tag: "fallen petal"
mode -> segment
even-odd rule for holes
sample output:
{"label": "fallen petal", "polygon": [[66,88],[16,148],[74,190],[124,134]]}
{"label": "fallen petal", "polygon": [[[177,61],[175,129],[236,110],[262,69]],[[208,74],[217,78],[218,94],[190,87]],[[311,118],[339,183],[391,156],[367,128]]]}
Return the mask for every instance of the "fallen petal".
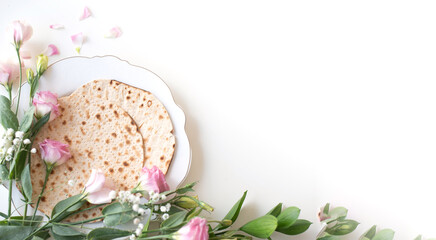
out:
{"label": "fallen petal", "polygon": [[59,54],[59,50],[58,49],[55,45],[51,44],[49,44],[47,48],[44,52],[45,55],[50,56],[57,55]]}
{"label": "fallen petal", "polygon": [[85,7],[81,16],[80,16],[79,20],[83,20],[91,16],[91,13],[88,7]]}
{"label": "fallen petal", "polygon": [[20,52],[20,57],[25,60],[31,59],[31,52],[29,50],[21,49]]}
{"label": "fallen petal", "polygon": [[105,38],[117,38],[121,36],[122,32],[120,28],[118,27],[114,27],[112,28],[105,34]]}
{"label": "fallen petal", "polygon": [[64,25],[60,24],[53,24],[49,26],[51,29],[55,29],[56,30],[60,29],[64,29]]}
{"label": "fallen petal", "polygon": [[83,33],[81,32],[71,36],[71,39],[73,43],[75,46],[75,50],[80,54],[81,47],[83,43],[84,39]]}

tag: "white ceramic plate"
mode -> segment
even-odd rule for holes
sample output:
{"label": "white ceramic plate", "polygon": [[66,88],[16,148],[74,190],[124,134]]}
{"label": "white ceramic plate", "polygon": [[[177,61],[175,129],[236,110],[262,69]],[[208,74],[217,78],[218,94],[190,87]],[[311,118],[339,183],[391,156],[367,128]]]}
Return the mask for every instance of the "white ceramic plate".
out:
{"label": "white ceramic plate", "polygon": [[[40,79],[38,91],[47,90],[57,93],[59,97],[68,95],[84,84],[96,79],[114,79],[132,86],[149,91],[157,97],[166,108],[170,116],[174,126],[174,134],[176,138],[176,146],[173,158],[168,172],[166,178],[169,185],[173,189],[180,185],[187,175],[190,167],[191,159],[191,152],[190,145],[185,130],[185,114],[175,102],[169,89],[162,79],[152,72],[142,67],[133,65],[126,61],[113,56],[98,56],[90,58],[84,57],[72,57],[57,61],[50,66]],[[24,84],[22,90],[21,103],[29,103],[28,95],[29,89],[28,85]],[[6,204],[7,198],[1,198],[0,204]],[[16,207],[21,204],[14,200]],[[18,196],[13,199],[19,200]],[[20,107],[28,104],[23,104]]]}

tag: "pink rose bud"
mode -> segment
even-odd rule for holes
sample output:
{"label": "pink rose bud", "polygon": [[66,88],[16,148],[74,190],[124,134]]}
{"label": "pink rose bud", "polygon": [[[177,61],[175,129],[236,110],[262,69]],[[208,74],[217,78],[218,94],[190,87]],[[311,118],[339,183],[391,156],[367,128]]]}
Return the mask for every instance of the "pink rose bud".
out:
{"label": "pink rose bud", "polygon": [[60,115],[58,107],[59,107],[57,100],[57,94],[47,91],[42,91],[37,93],[33,100],[33,104],[35,107],[35,116],[39,119],[48,113],[51,112],[51,113],[49,121],[51,121]]}
{"label": "pink rose bud", "polygon": [[20,21],[17,20],[12,22],[13,36],[15,45],[19,48],[23,42],[24,42],[30,39],[33,33],[33,30],[31,26]]}
{"label": "pink rose bud", "polygon": [[149,168],[145,167],[142,169],[142,175],[140,179],[140,186],[142,190],[144,190],[148,192],[152,191],[156,193],[161,193],[169,190],[170,189],[165,179],[165,177],[161,170],[157,167],[153,165],[152,169],[147,169]]}
{"label": "pink rose bud", "polygon": [[49,165],[60,165],[64,163],[69,159],[71,158],[71,155],[67,144],[64,144],[54,140],[46,139],[41,143],[39,145],[41,154],[41,158]]}
{"label": "pink rose bud", "polygon": [[85,186],[84,193],[88,195],[87,196],[86,198],[89,203],[93,204],[97,204],[110,203],[112,200],[111,191],[113,191],[113,186],[112,182],[105,178],[104,174],[101,170],[97,170],[93,169],[90,177],[88,181]]}
{"label": "pink rose bud", "polygon": [[188,222],[188,223],[180,229],[173,235],[173,239],[180,240],[207,240],[209,239],[207,222],[206,219],[200,218],[201,217],[196,217],[192,219]]}

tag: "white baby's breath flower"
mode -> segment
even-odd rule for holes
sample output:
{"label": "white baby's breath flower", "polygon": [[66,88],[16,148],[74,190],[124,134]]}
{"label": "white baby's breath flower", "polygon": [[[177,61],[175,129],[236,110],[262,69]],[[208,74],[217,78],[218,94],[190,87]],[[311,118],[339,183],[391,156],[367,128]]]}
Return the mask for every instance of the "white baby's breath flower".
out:
{"label": "white baby's breath flower", "polygon": [[14,135],[14,130],[12,128],[8,128],[10,129],[7,129],[6,134],[9,138],[10,137]]}
{"label": "white baby's breath flower", "polygon": [[137,204],[133,204],[132,209],[133,211],[138,212],[139,208],[139,205]]}
{"label": "white baby's breath flower", "polygon": [[164,206],[166,206],[168,212],[170,210],[171,206],[171,205],[172,204],[168,203]]}
{"label": "white baby's breath flower", "polygon": [[166,213],[162,215],[162,219],[165,220],[167,220],[169,218],[169,214]]}
{"label": "white baby's breath flower", "polygon": [[7,153],[9,155],[11,155],[13,153],[14,149],[15,148],[12,147],[8,148]]}
{"label": "white baby's breath flower", "polygon": [[144,227],[145,226],[141,223],[138,224],[138,229],[141,229],[141,231]]}
{"label": "white baby's breath flower", "polygon": [[135,196],[130,194],[129,193],[128,200],[130,203],[133,203],[135,199]]}
{"label": "white baby's breath flower", "polygon": [[134,224],[137,225],[140,223],[140,219],[139,218],[135,218],[133,221]]}
{"label": "white baby's breath flower", "polygon": [[168,197],[166,195],[162,194],[161,197],[162,200],[164,200]]}
{"label": "white baby's breath flower", "polygon": [[153,191],[151,191],[148,193],[151,198],[155,195],[155,192]]}
{"label": "white baby's breath flower", "polygon": [[8,156],[4,159],[6,159],[6,161],[11,161],[12,160],[12,156]]}
{"label": "white baby's breath flower", "polygon": [[68,183],[68,185],[72,187],[73,185],[74,187],[75,181],[73,180],[69,180]]}
{"label": "white baby's breath flower", "polygon": [[22,141],[20,139],[16,138],[13,140],[13,145],[17,145]]}
{"label": "white baby's breath flower", "polygon": [[160,209],[161,212],[166,212],[167,210],[168,209],[164,206],[161,206]]}
{"label": "white baby's breath flower", "polygon": [[157,205],[154,206],[154,211],[158,211],[159,210],[159,206]]}
{"label": "white baby's breath flower", "polygon": [[26,145],[27,145],[31,143],[30,139],[26,139],[22,142]]}
{"label": "white baby's breath flower", "polygon": [[23,138],[24,134],[25,133],[21,131],[17,131],[16,133],[15,131],[15,137],[21,139]]}
{"label": "white baby's breath flower", "polygon": [[135,196],[133,203],[134,204],[139,204],[140,202],[140,197],[139,196]]}
{"label": "white baby's breath flower", "polygon": [[138,212],[140,215],[144,215],[146,211],[145,209],[141,208],[138,210]]}
{"label": "white baby's breath flower", "polygon": [[135,232],[136,235],[139,236],[141,235],[142,231],[142,229],[136,229]]}
{"label": "white baby's breath flower", "polygon": [[32,148],[31,151],[32,154],[35,154],[37,152],[36,148]]}
{"label": "white baby's breath flower", "polygon": [[111,199],[115,199],[117,195],[116,191],[112,190],[109,194],[109,196]]}
{"label": "white baby's breath flower", "polygon": [[136,235],[134,234],[132,234],[129,239],[132,240],[136,240]]}

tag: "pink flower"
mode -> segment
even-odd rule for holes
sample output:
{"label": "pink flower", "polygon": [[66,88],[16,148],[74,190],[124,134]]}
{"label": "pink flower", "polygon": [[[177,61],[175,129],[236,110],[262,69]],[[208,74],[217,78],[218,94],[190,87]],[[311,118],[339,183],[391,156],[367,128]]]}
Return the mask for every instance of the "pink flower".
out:
{"label": "pink flower", "polygon": [[12,22],[13,36],[16,47],[20,47],[22,43],[30,39],[33,33],[33,30],[31,26],[20,21],[17,20]]}
{"label": "pink flower", "polygon": [[116,38],[120,37],[122,33],[120,28],[118,27],[114,27],[112,28],[106,33],[104,37],[107,38]]}
{"label": "pink flower", "polygon": [[6,86],[9,87],[11,86],[13,81],[19,76],[19,66],[15,64],[7,63],[0,63],[0,84],[6,87]]}
{"label": "pink flower", "polygon": [[46,139],[41,143],[39,144],[41,155],[41,157],[47,164],[52,165],[60,165],[64,163],[69,159],[71,158],[71,155],[67,144],[64,144],[54,140]]}
{"label": "pink flower", "polygon": [[201,217],[196,217],[192,219],[187,224],[180,229],[173,235],[173,239],[180,240],[207,240],[209,239],[207,222],[206,219],[200,218]]}
{"label": "pink flower", "polygon": [[81,32],[76,34],[75,34],[71,36],[71,39],[73,43],[75,45],[75,49],[80,55],[80,51],[83,44],[84,38],[83,33]]}
{"label": "pink flower", "polygon": [[64,27],[64,25],[60,24],[53,24],[49,26],[50,28],[56,30],[63,29]]}
{"label": "pink flower", "polygon": [[88,181],[85,186],[84,193],[87,194],[87,201],[93,204],[97,204],[110,203],[112,200],[112,196],[110,196],[110,193],[113,189],[113,184],[105,178],[104,174],[99,170],[92,169],[92,172],[90,177]]}
{"label": "pink flower", "polygon": [[45,55],[49,56],[58,55],[59,53],[59,51],[57,47],[53,44],[49,44],[47,48],[44,52]]}
{"label": "pink flower", "polygon": [[156,193],[161,193],[169,190],[170,189],[165,179],[165,177],[161,170],[157,167],[153,165],[152,169],[147,169],[149,168],[145,167],[142,169],[142,175],[140,179],[140,186],[142,190],[144,190],[148,192],[152,191]]}
{"label": "pink flower", "polygon": [[91,16],[91,13],[88,7],[85,7],[82,13],[82,14],[79,19],[80,21],[85,19]]}
{"label": "pink flower", "polygon": [[47,91],[43,91],[36,93],[36,94],[33,100],[33,104],[35,107],[35,115],[38,119],[42,117],[48,113],[51,112],[50,118],[49,121],[51,121],[60,115],[58,107],[59,107],[57,100],[57,94]]}

